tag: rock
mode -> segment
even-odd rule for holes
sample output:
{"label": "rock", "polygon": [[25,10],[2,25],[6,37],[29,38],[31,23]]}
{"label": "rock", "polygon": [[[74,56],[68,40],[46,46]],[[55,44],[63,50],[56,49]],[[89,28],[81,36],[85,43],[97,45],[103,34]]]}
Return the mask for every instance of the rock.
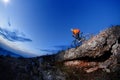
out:
{"label": "rock", "polygon": [[84,71],[88,72],[86,73],[90,73],[99,69],[97,68],[99,67],[93,67],[95,68],[90,68]]}

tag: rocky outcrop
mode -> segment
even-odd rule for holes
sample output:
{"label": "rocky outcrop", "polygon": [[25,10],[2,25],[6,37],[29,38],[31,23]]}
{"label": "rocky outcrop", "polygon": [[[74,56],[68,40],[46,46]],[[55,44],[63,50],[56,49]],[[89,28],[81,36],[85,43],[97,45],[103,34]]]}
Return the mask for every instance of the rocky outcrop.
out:
{"label": "rocky outcrop", "polygon": [[120,26],[113,26],[115,27],[111,27],[101,32],[97,35],[93,37],[87,41],[83,43],[80,47],[70,49],[60,53],[57,55],[56,56],[56,61],[60,61],[61,62],[63,61],[65,65],[71,67],[71,66],[73,67],[82,68],[88,73],[92,72],[96,70],[101,69],[105,70],[106,72],[115,71],[115,68],[119,67],[118,66],[118,64],[120,60]]}

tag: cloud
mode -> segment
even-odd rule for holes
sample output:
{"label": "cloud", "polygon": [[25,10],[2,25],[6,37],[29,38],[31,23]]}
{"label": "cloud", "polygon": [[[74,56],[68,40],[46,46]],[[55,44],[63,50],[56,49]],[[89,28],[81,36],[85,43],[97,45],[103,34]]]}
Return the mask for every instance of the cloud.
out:
{"label": "cloud", "polygon": [[58,46],[54,46],[54,48],[65,50],[71,47],[69,46],[71,45],[56,45]]}
{"label": "cloud", "polygon": [[40,51],[50,53],[56,53],[58,50],[46,49],[40,49]]}
{"label": "cloud", "polygon": [[25,37],[26,36],[21,36],[24,34],[21,34],[17,31],[12,31],[5,29],[4,29],[0,27],[0,36],[4,37],[3,38],[13,42],[18,42],[16,41],[23,42],[27,42],[25,41],[29,42],[33,40],[30,39]]}
{"label": "cloud", "polygon": [[38,53],[35,51],[31,49],[26,46],[25,47],[25,43],[17,42],[13,42],[3,38],[4,37],[0,36],[0,47],[8,51],[15,53],[24,57],[33,57],[43,55],[39,53]]}
{"label": "cloud", "polygon": [[62,50],[66,50],[66,49],[70,48],[70,45],[58,45],[56,46],[52,46],[56,49],[40,49],[40,51],[48,53],[55,53]]}
{"label": "cloud", "polygon": [[44,55],[38,51],[32,47],[31,48],[28,44],[30,43],[23,43],[26,42],[26,41],[29,42],[33,43],[31,42],[32,40],[28,38],[27,39],[24,33],[20,32],[17,30],[15,30],[7,28],[5,29],[0,27],[0,47],[8,51],[15,53],[24,57],[34,57],[42,55]]}

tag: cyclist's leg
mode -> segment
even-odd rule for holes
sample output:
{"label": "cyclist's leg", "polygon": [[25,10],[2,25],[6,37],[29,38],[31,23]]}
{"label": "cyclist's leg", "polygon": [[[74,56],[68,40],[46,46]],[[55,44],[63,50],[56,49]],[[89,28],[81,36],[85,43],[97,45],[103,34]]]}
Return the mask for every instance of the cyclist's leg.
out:
{"label": "cyclist's leg", "polygon": [[76,46],[76,40],[77,39],[73,40],[71,44],[71,48],[75,48]]}

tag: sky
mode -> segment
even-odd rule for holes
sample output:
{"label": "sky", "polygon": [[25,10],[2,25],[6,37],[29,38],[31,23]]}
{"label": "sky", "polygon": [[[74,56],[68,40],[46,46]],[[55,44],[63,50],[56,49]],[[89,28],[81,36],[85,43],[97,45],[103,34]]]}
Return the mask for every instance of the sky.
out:
{"label": "sky", "polygon": [[[72,28],[79,28],[84,34],[91,33],[96,34],[103,30],[112,25],[120,25],[120,0],[0,0],[0,26],[1,30],[0,37],[1,44],[5,45],[5,48],[7,45],[7,49],[9,46],[9,50],[14,51],[24,51],[24,53],[19,53],[23,55],[29,54],[38,55],[44,55],[49,53],[50,54],[57,50],[59,50],[70,45],[73,39],[72,34],[70,30]],[[6,38],[6,32],[8,33]],[[13,35],[8,35],[8,34],[12,34]],[[10,46],[10,45],[14,45],[15,46]]]}

